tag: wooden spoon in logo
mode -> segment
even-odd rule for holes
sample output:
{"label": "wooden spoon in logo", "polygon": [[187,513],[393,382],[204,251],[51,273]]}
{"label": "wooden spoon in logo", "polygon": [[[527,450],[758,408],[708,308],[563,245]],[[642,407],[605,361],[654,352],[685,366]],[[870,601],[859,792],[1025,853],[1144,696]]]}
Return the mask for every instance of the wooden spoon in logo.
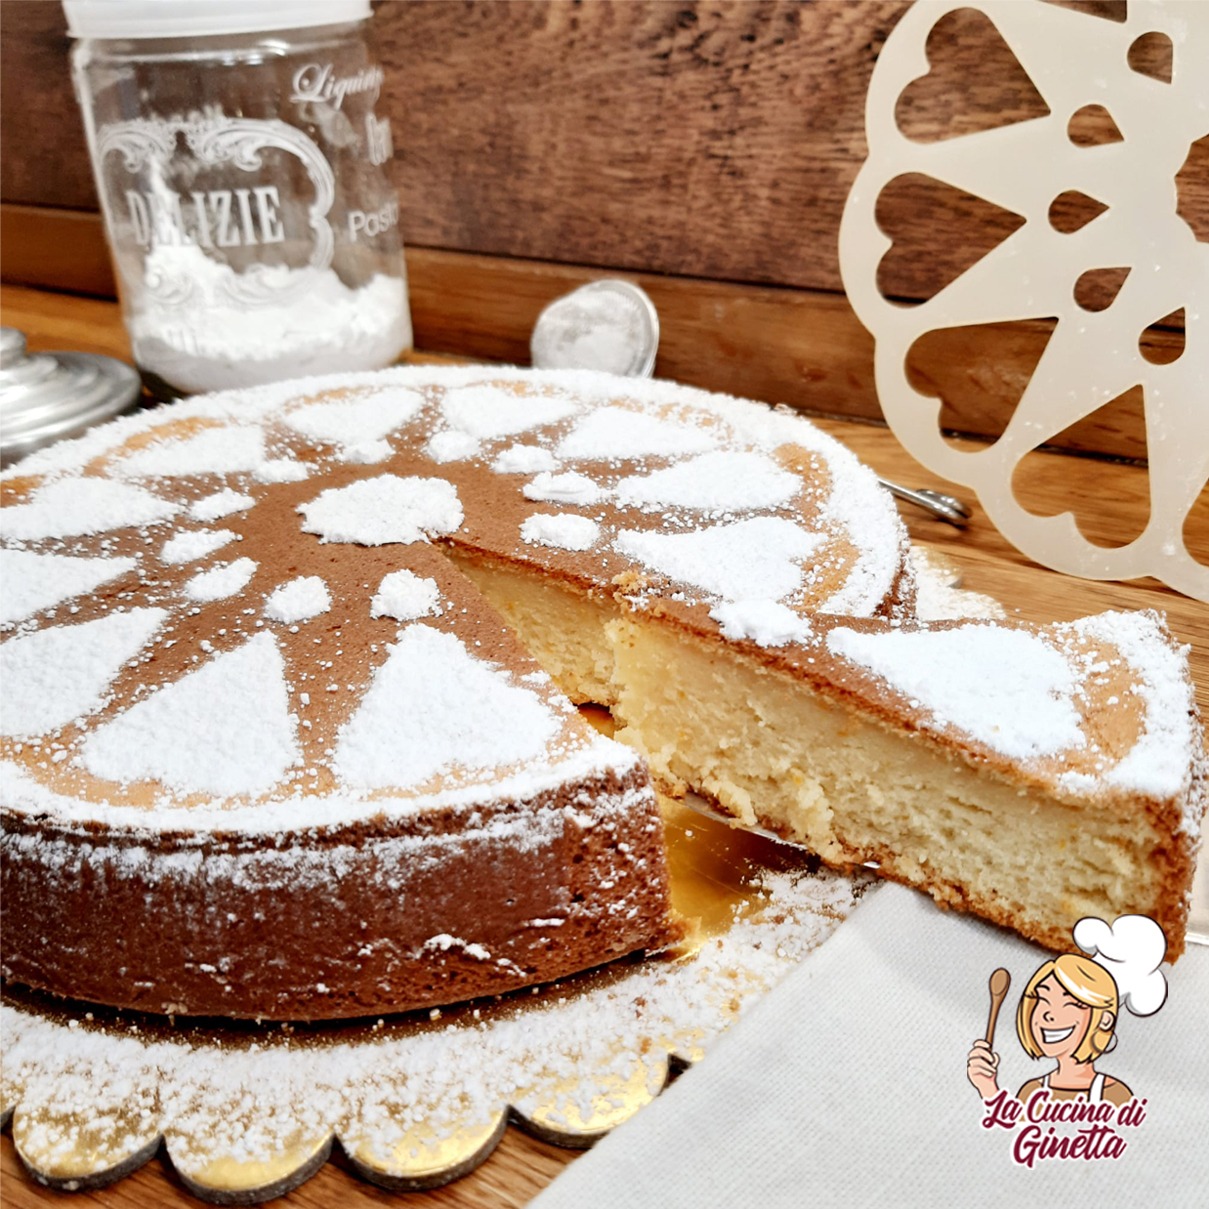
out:
{"label": "wooden spoon in logo", "polygon": [[991,1002],[985,1038],[986,1043],[993,1048],[993,1039],[999,1012],[1009,989],[1011,980],[1009,972],[1004,968],[998,968],[990,975],[989,986]]}

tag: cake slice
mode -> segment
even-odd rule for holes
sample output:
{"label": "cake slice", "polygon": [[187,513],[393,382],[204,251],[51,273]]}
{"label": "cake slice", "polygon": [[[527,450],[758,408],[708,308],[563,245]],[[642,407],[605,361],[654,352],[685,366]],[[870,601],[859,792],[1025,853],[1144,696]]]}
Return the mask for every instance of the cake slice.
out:
{"label": "cake slice", "polygon": [[[811,849],[836,869],[876,863],[884,876],[924,890],[944,906],[969,910],[1056,950],[1069,947],[1072,926],[1083,916],[1149,915],[1165,929],[1171,959],[1182,953],[1207,778],[1203,742],[1185,657],[1156,613],[1110,613],[1048,627],[992,622],[935,623],[802,619],[790,638],[782,619],[736,608],[719,623],[698,607],[647,602],[609,625],[614,647],[618,736],[643,752],[663,789],[701,795],[743,824],[762,826]],[[726,637],[727,624],[749,636]]]}

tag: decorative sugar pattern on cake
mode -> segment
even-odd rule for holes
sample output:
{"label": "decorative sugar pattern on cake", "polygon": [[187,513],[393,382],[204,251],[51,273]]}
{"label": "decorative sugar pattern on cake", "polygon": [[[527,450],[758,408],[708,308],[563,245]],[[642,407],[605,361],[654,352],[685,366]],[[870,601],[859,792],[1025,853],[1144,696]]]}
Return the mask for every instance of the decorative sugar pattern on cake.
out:
{"label": "decorative sugar pattern on cake", "polygon": [[193,601],[208,602],[234,596],[243,590],[251,580],[257,569],[257,563],[249,558],[241,558],[234,561],[196,574],[182,588],[183,595]]}
{"label": "decorative sugar pattern on cake", "polygon": [[285,417],[285,424],[294,431],[318,441],[349,447],[354,447],[381,440],[416,416],[424,404],[424,397],[417,391],[402,389],[383,389],[359,393],[353,397],[327,402],[312,402],[293,409]]}
{"label": "decorative sugar pattern on cake", "polygon": [[25,541],[95,535],[121,529],[165,522],[178,513],[178,506],[138,486],[95,477],[61,478],[37,490],[29,501],[0,510],[0,537],[12,540]]}
{"label": "decorative sugar pattern on cake", "polygon": [[0,551],[0,625],[7,626],[87,593],[104,584],[127,575],[138,564],[135,558],[76,557],[68,555],[5,549]]}
{"label": "decorative sugar pattern on cake", "polygon": [[296,720],[289,710],[283,659],[272,636],[260,633],[236,650],[216,655],[197,670],[153,693],[89,735],[82,745],[80,761],[95,776],[122,784],[148,779],[155,779],[181,794],[255,795],[271,789],[301,755],[295,738]]}
{"label": "decorative sugar pattern on cake", "polygon": [[[31,738],[52,732],[94,712],[106,698],[109,687],[122,666],[138,655],[168,615],[164,609],[144,608],[117,612],[81,624],[51,627],[9,640],[0,645],[0,679],[5,687],[0,712],[0,734],[19,738]],[[67,758],[64,749],[51,758]]]}
{"label": "decorative sugar pattern on cake", "polygon": [[419,624],[406,627],[377,671],[358,711],[341,732],[332,766],[349,785],[368,788],[420,786],[448,769],[482,771],[540,758],[564,723],[534,692],[514,684],[506,673],[471,655],[456,637]]}
{"label": "decorative sugar pattern on cake", "polygon": [[159,556],[164,563],[174,564],[199,560],[220,549],[231,542],[238,540],[238,535],[231,530],[220,529],[205,531],[188,531],[176,534],[163,545]]}
{"label": "decorative sugar pattern on cake", "polygon": [[250,509],[256,503],[253,497],[227,488],[219,491],[195,501],[189,508],[189,514],[193,519],[204,522],[212,521]]}
{"label": "decorative sugar pattern on cake", "polygon": [[555,470],[561,465],[551,451],[538,445],[516,444],[507,447],[498,454],[491,464],[491,469],[498,474],[531,474]]}
{"label": "decorative sugar pattern on cake", "polygon": [[795,594],[802,586],[804,560],[821,545],[822,535],[808,532],[787,518],[760,517],[681,534],[622,530],[614,541],[617,551],[677,582],[691,585],[725,601],[734,599],[780,601]]}
{"label": "decorative sugar pattern on cake", "polygon": [[152,443],[116,460],[111,471],[121,476],[142,477],[169,477],[246,472],[256,471],[265,461],[264,435],[259,426],[223,426],[204,429],[194,435],[174,437]]}
{"label": "decorative sugar pattern on cake", "polygon": [[[1197,744],[1195,691],[1185,671],[1184,656],[1187,649],[1162,641],[1159,615],[1149,611],[1134,613],[1110,612],[1069,623],[1057,628],[1076,642],[1086,641],[1116,652],[1116,667],[1125,666],[1129,682],[1124,691],[1137,697],[1144,719],[1143,732],[1125,756],[1102,774],[1107,784],[1161,800],[1187,793],[1182,829],[1188,834],[1197,835],[1204,803],[1188,792],[1190,771],[1186,753]],[[1070,771],[1060,779],[1073,788],[1088,788],[1088,775]]]}
{"label": "decorative sugar pattern on cake", "polygon": [[328,489],[298,509],[304,518],[303,531],[317,534],[322,542],[350,542],[370,546],[392,543],[406,544],[424,540],[428,535],[451,533],[462,524],[463,510],[455,488],[444,479],[383,475],[360,480],[346,487]]}
{"label": "decorative sugar pattern on cake", "polygon": [[540,473],[522,488],[522,495],[528,500],[561,503],[583,506],[598,504],[608,497],[609,492],[590,478],[577,472],[556,473],[548,472]]}
{"label": "decorative sugar pattern on cake", "polygon": [[1029,760],[1084,746],[1086,741],[1074,697],[1079,680],[1065,655],[1039,634],[993,626],[972,625],[946,631],[865,633],[845,628],[833,629],[826,638],[829,650],[872,671],[930,716],[931,725],[941,729],[957,726],[992,749],[1014,759]]}
{"label": "decorative sugar pattern on cake", "polygon": [[331,595],[324,581],[319,576],[305,576],[293,579],[275,589],[265,601],[264,615],[267,619],[288,624],[293,624],[308,620],[328,612],[331,607]]}
{"label": "decorative sugar pattern on cake", "polygon": [[388,616],[400,621],[409,621],[440,614],[443,608],[439,586],[434,579],[419,576],[407,570],[399,570],[384,577],[370,604],[370,616],[375,617]]}
{"label": "decorative sugar pattern on cake", "polygon": [[714,515],[786,507],[802,488],[801,480],[761,452],[712,452],[645,475],[628,476],[618,483],[615,492],[617,503],[650,511],[672,508],[686,508]]}
{"label": "decorative sugar pattern on cake", "polygon": [[587,517],[570,514],[537,514],[527,518],[522,524],[520,532],[523,541],[530,544],[577,552],[588,551],[600,541],[600,525]]}
{"label": "decorative sugar pattern on cake", "polygon": [[433,435],[424,448],[425,454],[434,462],[441,464],[471,459],[479,455],[482,448],[481,442],[471,434],[457,430],[447,429]]}
{"label": "decorative sugar pattern on cake", "polygon": [[605,406],[594,409],[575,425],[556,447],[555,452],[560,459],[589,461],[639,459],[649,457],[669,458],[705,452],[717,447],[718,438],[705,429],[618,406]]}
{"label": "decorative sugar pattern on cake", "polygon": [[454,386],[445,393],[441,406],[442,413],[449,427],[479,440],[515,435],[565,419],[581,411],[584,404],[572,395],[559,392],[543,393],[519,393],[494,383],[467,386]]}
{"label": "decorative sugar pattern on cake", "polygon": [[750,640],[764,647],[781,647],[793,643],[806,643],[813,635],[813,628],[808,621],[788,607],[773,600],[756,598],[718,604],[711,609],[710,616],[719,623],[723,636],[733,641]]}

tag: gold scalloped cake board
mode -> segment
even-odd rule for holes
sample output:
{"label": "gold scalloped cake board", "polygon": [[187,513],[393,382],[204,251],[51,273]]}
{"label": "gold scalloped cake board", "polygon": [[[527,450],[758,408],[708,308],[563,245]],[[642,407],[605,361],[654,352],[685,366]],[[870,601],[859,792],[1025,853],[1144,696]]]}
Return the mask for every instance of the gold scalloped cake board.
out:
{"label": "gold scalloped cake board", "polygon": [[[227,1021],[170,1021],[6,991],[0,1009],[4,1059],[0,1103],[22,1160],[38,1182],[66,1190],[101,1187],[137,1169],[163,1148],[184,1185],[206,1201],[248,1204],[294,1189],[323,1165],[337,1138],[355,1170],[376,1184],[399,1191],[434,1187],[467,1173],[489,1156],[510,1121],[550,1142],[584,1148],[653,1099],[674,1072],[699,1059],[720,1033],[833,932],[871,882],[831,873],[799,849],[718,823],[664,798],[674,907],[694,928],[685,952],[674,958],[623,961],[560,983],[484,1003],[343,1025],[238,1024]],[[956,576],[932,563],[920,577],[942,592],[934,613],[980,615],[1001,611],[987,598],[953,590]]]}

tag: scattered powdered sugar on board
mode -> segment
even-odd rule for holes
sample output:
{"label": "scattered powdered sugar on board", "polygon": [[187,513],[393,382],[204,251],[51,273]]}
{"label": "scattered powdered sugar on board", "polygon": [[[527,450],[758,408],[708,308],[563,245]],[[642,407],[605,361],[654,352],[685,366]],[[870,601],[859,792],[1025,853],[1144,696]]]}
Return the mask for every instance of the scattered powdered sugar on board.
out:
{"label": "scattered powdered sugar on board", "polygon": [[699,588],[724,600],[779,600],[799,590],[803,575],[802,561],[823,541],[821,534],[810,533],[786,518],[759,517],[685,533],[670,534],[625,530],[618,533],[615,543],[616,550],[677,582]]}
{"label": "scattered powdered sugar on board", "polygon": [[757,599],[722,603],[711,609],[710,616],[718,622],[723,636],[732,640],[748,639],[762,646],[775,647],[808,641],[813,633],[810,623],[787,606],[768,599]]}
{"label": "scattered powdered sugar on board", "polygon": [[388,616],[401,621],[409,621],[432,615],[437,615],[442,611],[440,590],[435,580],[419,576],[405,569],[386,574],[371,602],[370,613],[372,617]]}
{"label": "scattered powdered sugar on board", "polygon": [[264,461],[264,438],[259,426],[225,425],[217,428],[207,428],[191,436],[170,438],[152,443],[116,461],[112,468],[114,473],[132,476],[162,477],[249,472],[254,470]]}
{"label": "scattered powdered sugar on board", "polygon": [[91,558],[3,549],[0,553],[0,625],[8,625],[65,602],[129,573],[138,564],[134,558]]}
{"label": "scattered powdered sugar on board", "polygon": [[[319,1141],[334,1133],[361,1162],[391,1174],[396,1156],[464,1130],[486,1127],[510,1105],[531,1116],[544,1109],[549,1123],[592,1120],[595,1102],[637,1077],[653,1097],[665,1082],[668,1052],[698,1059],[771,988],[822,944],[853,909],[857,892],[849,879],[826,871],[813,875],[759,871],[746,891],[748,907],[723,934],[708,939],[691,958],[634,964],[613,978],[564,982],[539,1000],[515,995],[493,1008],[460,1009],[445,1022],[422,1028],[391,1017],[351,1038],[346,1029],[304,1038],[268,1028],[250,1043],[225,1046],[212,1035],[146,1036],[81,1020],[56,1021],[5,1003],[0,1010],[6,1044],[5,1099],[23,1114],[23,1152],[37,1170],[79,1150],[78,1121],[114,1124],[114,1148],[130,1142],[116,1124],[137,1113],[150,1139],[164,1133],[174,1165],[205,1180],[208,1166],[277,1158],[304,1139]],[[117,1154],[99,1164],[116,1166]]]}
{"label": "scattered powdered sugar on board", "polygon": [[0,509],[0,536],[16,540],[34,540],[98,534],[120,529],[153,524],[167,520],[179,511],[178,506],[138,486],[95,477],[75,477],[55,480],[37,490],[28,502]]}
{"label": "scattered powdered sugar on board", "polygon": [[541,394],[523,395],[495,385],[479,385],[455,387],[446,393],[441,406],[445,418],[451,427],[480,440],[512,435],[564,419],[582,410],[582,403],[568,394]]}
{"label": "scattered powdered sugar on board", "polygon": [[265,603],[264,616],[270,620],[288,624],[302,622],[327,612],[331,606],[331,597],[325,582],[319,576],[303,576],[283,583],[270,594]]}
{"label": "scattered powdered sugar on board", "polygon": [[557,502],[587,506],[602,502],[608,495],[608,491],[588,477],[577,472],[553,473],[547,471],[539,474],[522,488],[524,498],[534,501]]}
{"label": "scattered powdered sugar on board", "polygon": [[0,734],[22,738],[47,734],[93,712],[105,701],[107,689],[121,668],[138,654],[163,623],[167,611],[157,608],[140,608],[125,612],[116,612],[82,624],[49,627],[25,636],[15,637],[0,645],[0,675],[4,688],[0,704]]}
{"label": "scattered powdered sugar on board", "polygon": [[298,510],[304,518],[303,531],[318,534],[322,542],[351,542],[370,546],[392,543],[405,544],[425,540],[427,535],[451,533],[462,524],[463,510],[454,485],[442,479],[421,477],[401,477],[387,474],[357,481],[345,487],[326,489],[310,502],[299,505]]}
{"label": "scattered powdered sugar on board", "polygon": [[284,663],[273,636],[262,632],[237,649],[214,656],[199,669],[159,689],[86,737],[82,746],[80,761],[95,776],[122,783],[152,778],[181,794],[205,793],[230,795],[257,794],[272,788],[300,755],[295,738],[295,719],[289,712]]}
{"label": "scattered powdered sugar on board", "polygon": [[682,507],[716,514],[777,508],[788,504],[802,487],[801,480],[761,452],[713,452],[648,474],[626,477],[616,485],[617,503],[650,511],[672,507]]}
{"label": "scattered powdered sugar on board", "polygon": [[1074,700],[1079,678],[1067,658],[1044,637],[1027,631],[976,623],[958,628],[933,631],[895,631],[867,634],[846,628],[833,629],[826,638],[829,651],[873,672],[891,687],[929,712],[936,728],[952,727],[1010,758],[1022,760],[1041,757],[1084,746],[1086,741]]}
{"label": "scattered powdered sugar on board", "polygon": [[452,429],[447,429],[434,434],[425,445],[424,452],[432,461],[441,464],[471,459],[479,455],[481,451],[481,443],[479,439],[468,433]]}
{"label": "scattered powdered sugar on board", "polygon": [[[1187,671],[1187,649],[1173,644],[1154,611],[1108,612],[1059,626],[1058,630],[1112,651],[1114,660],[1124,659],[1134,680],[1133,690],[1144,704],[1143,732],[1128,753],[1102,776],[1107,784],[1161,800],[1186,793],[1193,766],[1188,754],[1201,749],[1195,711],[1195,690]],[[1205,805],[1204,797],[1194,793],[1186,795],[1186,808],[1181,821],[1182,830],[1196,835]]]}
{"label": "scattered powdered sugar on board", "polygon": [[577,422],[556,448],[555,452],[561,458],[593,460],[635,459],[645,457],[670,457],[704,452],[716,448],[718,440],[706,429],[656,417],[644,412],[616,406],[605,406],[594,410]]}
{"label": "scattered powdered sugar on board", "polygon": [[181,591],[186,598],[200,602],[209,602],[235,595],[244,589],[251,580],[257,569],[257,563],[249,558],[240,558],[229,563],[198,573],[185,583]]}
{"label": "scattered powdered sugar on board", "polygon": [[600,538],[600,526],[588,517],[569,514],[536,514],[527,518],[521,525],[520,534],[526,543],[573,551],[584,551],[593,547]]}
{"label": "scattered powdered sugar on board", "polygon": [[298,433],[316,440],[347,446],[355,446],[380,440],[414,417],[423,406],[424,398],[418,391],[395,388],[385,388],[338,401],[312,403],[292,410],[285,418],[286,425]]}
{"label": "scattered powdered sugar on board", "polygon": [[[333,767],[346,784],[370,788],[419,786],[437,774],[452,769],[482,771],[547,758],[547,746],[560,730],[562,721],[534,692],[516,685],[506,673],[471,655],[457,637],[417,623],[404,630],[377,671],[356,713],[340,732]],[[492,719],[491,727],[483,726],[484,717]]]}
{"label": "scattered powdered sugar on board", "polygon": [[207,522],[249,509],[255,504],[253,497],[226,488],[194,502],[188,510],[190,517],[198,521]]}
{"label": "scattered powdered sugar on board", "polygon": [[550,451],[540,446],[521,444],[516,444],[506,448],[499,453],[491,464],[491,468],[494,472],[504,474],[523,473],[527,474],[558,469],[559,462]]}
{"label": "scattered powdered sugar on board", "polygon": [[349,464],[370,465],[388,460],[394,455],[394,448],[386,439],[379,439],[341,446],[338,452],[338,460]]}
{"label": "scattered powdered sugar on board", "polygon": [[231,530],[219,529],[220,530],[183,532],[177,534],[166,542],[161,549],[160,557],[163,562],[170,564],[178,564],[203,558],[237,539],[237,534]]}

